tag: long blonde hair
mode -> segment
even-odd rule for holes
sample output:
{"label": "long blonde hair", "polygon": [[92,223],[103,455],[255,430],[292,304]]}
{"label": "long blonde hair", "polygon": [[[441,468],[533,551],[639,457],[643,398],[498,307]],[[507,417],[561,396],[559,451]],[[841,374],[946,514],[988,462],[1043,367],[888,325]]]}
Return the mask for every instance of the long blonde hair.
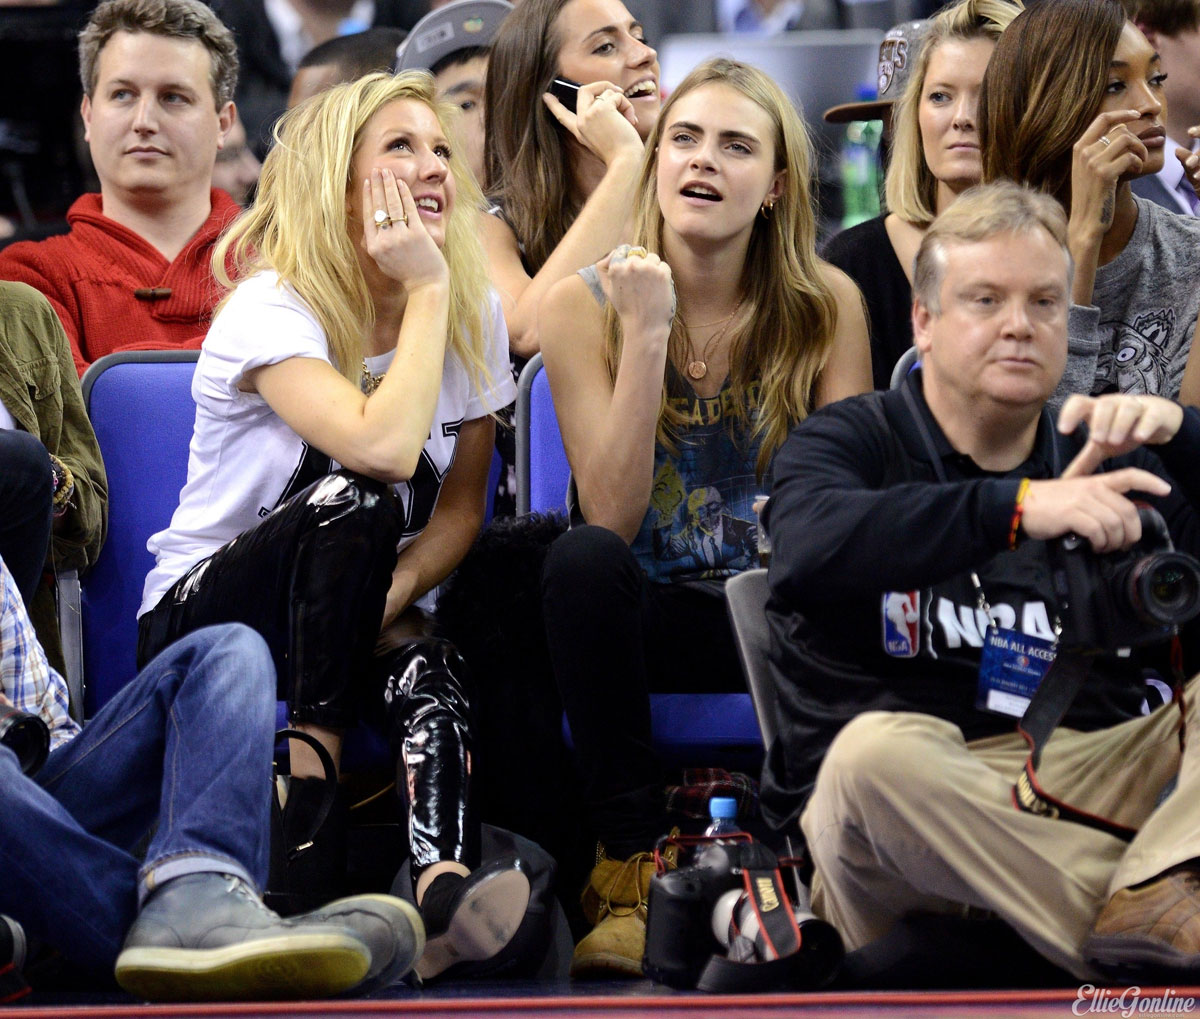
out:
{"label": "long blonde hair", "polygon": [[996,43],[1009,25],[1024,9],[1020,0],[964,0],[941,10],[933,19],[918,56],[916,65],[893,109],[893,140],[890,160],[885,180],[885,197],[888,210],[906,222],[927,227],[936,217],[937,181],[926,163],[919,123],[920,103],[931,58],[937,47],[945,41],[983,39]]}
{"label": "long blonde hair", "polygon": [[[760,384],[760,409],[752,433],[761,442],[756,468],[760,479],[791,427],[811,412],[817,380],[828,359],[837,323],[837,302],[815,251],[816,227],[809,188],[812,160],[811,141],[791,102],[772,79],[757,68],[720,57],[698,66],[682,81],[666,103],[646,147],[634,216],[635,242],[661,255],[663,249],[664,222],[656,187],[657,152],[673,106],[688,93],[709,84],[723,84],[744,95],[767,113],[774,125],[775,171],[785,170],[782,191],[769,215],[755,218],[740,283],[748,313],[746,324],[732,336],[730,351],[730,380],[735,418],[744,424],[751,385]],[[668,381],[664,379],[657,433],[658,441],[671,449],[684,419],[668,402]],[[615,383],[623,341],[618,318],[610,305],[605,316],[606,360],[610,379]],[[686,363],[688,342],[680,316],[675,316],[669,341],[669,361],[676,364]]]}
{"label": "long blonde hair", "polygon": [[[275,129],[276,140],[263,165],[255,203],[224,232],[213,253],[213,274],[227,289],[262,270],[274,270],[311,309],[325,333],[333,366],[351,381],[358,381],[365,340],[374,325],[375,313],[348,224],[346,206],[352,162],[364,127],[374,114],[389,103],[409,99],[427,104],[444,127],[454,115],[451,106],[436,101],[433,78],[425,71],[414,71],[395,76],[379,72],[323,91],[285,114]],[[457,198],[450,209],[443,252],[449,268],[451,308],[448,347],[479,387],[488,376],[486,357],[492,324],[488,318],[486,261],[475,223],[483,198],[461,155],[453,151],[449,162],[457,187]]]}

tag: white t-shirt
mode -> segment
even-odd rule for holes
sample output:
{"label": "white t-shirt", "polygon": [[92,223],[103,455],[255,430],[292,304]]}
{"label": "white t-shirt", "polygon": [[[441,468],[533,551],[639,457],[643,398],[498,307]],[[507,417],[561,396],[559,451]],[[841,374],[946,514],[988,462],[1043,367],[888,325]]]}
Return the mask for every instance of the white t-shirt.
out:
{"label": "white t-shirt", "polygon": [[[158,561],[147,577],[139,616],[154,607],[165,593],[191,567],[264,518],[282,502],[339,466],[296,434],[256,392],[244,392],[237,387],[250,370],[298,356],[330,361],[325,335],[311,309],[272,272],[263,272],[241,283],[212,324],[202,346],[191,388],[197,414],[190,447],[187,480],[169,527],[149,538],[148,547]],[[460,425],[506,406],[515,399],[515,388],[508,367],[508,336],[498,296],[490,294],[492,333],[487,356],[491,387],[480,395],[456,357],[447,352],[432,430],[412,479],[395,485],[405,517],[399,550],[411,542],[428,525],[443,480],[453,464]],[[377,375],[386,370],[394,351],[368,359],[368,370]]]}

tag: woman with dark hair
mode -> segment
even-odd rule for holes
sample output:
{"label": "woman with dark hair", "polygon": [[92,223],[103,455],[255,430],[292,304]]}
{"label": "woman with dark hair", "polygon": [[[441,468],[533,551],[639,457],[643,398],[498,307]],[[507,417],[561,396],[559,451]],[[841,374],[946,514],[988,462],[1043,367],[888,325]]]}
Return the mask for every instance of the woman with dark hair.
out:
{"label": "woman with dark hair", "polygon": [[1014,21],[998,44],[983,81],[980,122],[984,181],[1008,178],[1053,195],[1069,213],[1070,249],[1075,262],[1067,369],[1053,401],[1058,405],[1072,392],[1095,394],[1116,390],[1178,398],[1200,310],[1200,220],[1172,213],[1132,194],[1130,180],[1160,170],[1164,158],[1163,85],[1166,76],[1157,53],[1116,0],[1055,0],[1033,6]]}
{"label": "woman with dark hair", "polygon": [[646,145],[631,233],[635,246],[625,246],[552,287],[542,308],[544,355],[577,492],[580,521],[550,548],[543,576],[543,607],[553,667],[571,728],[589,822],[602,843],[582,902],[595,929],[576,946],[572,974],[640,973],[645,931],[645,899],[654,841],[668,829],[662,768],[652,748],[648,691],[744,690],[723,596],[725,579],[758,563],[754,495],[767,489],[771,458],[791,427],[819,406],[870,388],[870,363],[860,297],[848,277],[817,259],[809,182],[812,163],[809,138],[791,102],[768,76],[746,64],[714,59],[691,72],[672,95]]}
{"label": "woman with dark hair", "polygon": [[[229,290],[204,341],[193,384],[197,410],[186,483],[169,526],[149,539],[158,562],[147,578],[139,625],[139,657],[144,661],[181,635],[216,622],[243,621],[268,640],[292,724],[314,738],[339,766],[344,730],[360,718],[386,731],[396,762],[396,787],[407,824],[413,888],[429,937],[416,972],[432,978],[459,962],[490,957],[504,948],[523,917],[531,889],[512,858],[480,866],[480,834],[471,792],[473,731],[460,656],[449,642],[429,636],[419,602],[457,566],[481,527],[494,429],[491,415],[513,397],[502,317],[490,289],[473,218],[481,198],[469,170],[448,142],[450,107],[436,102],[431,76],[410,71],[402,75],[374,74],[320,93],[286,114],[264,166],[255,203],[227,232],[213,253],[216,276]],[[345,813],[334,813],[293,863],[305,897],[333,898],[346,872]],[[322,762],[311,748],[293,740],[282,828],[289,847],[310,831],[325,796]]]}
{"label": "woman with dark hair", "polygon": [[982,173],[977,126],[979,88],[997,39],[1023,8],[1019,0],[964,0],[943,10],[930,21],[911,75],[892,112],[893,139],[885,182],[887,213],[836,234],[825,245],[823,256],[854,279],[864,295],[869,317],[874,384],[877,389],[887,389],[894,364],[913,344],[910,318],[912,265],[922,237],[933,220],[967,188],[978,183]]}
{"label": "woman with dark hair", "polygon": [[[513,354],[525,359],[538,351],[537,305],[552,284],[604,256],[624,235],[646,137],[654,127],[660,105],[658,56],[643,38],[641,26],[619,0],[524,0],[506,19],[492,45],[486,94],[485,189],[498,215],[486,219],[482,230],[493,282],[501,296]],[[583,84],[574,93],[550,91],[555,78]]]}

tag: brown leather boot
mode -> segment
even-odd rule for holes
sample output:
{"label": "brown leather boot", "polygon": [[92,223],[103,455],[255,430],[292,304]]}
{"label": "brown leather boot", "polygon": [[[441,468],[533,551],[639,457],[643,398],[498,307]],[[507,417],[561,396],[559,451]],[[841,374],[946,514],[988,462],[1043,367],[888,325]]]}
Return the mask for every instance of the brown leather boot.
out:
{"label": "brown leather boot", "polygon": [[1115,893],[1099,915],[1083,948],[1084,958],[1105,975],[1124,982],[1143,982],[1154,979],[1189,979],[1200,977],[1200,863],[1190,861],[1166,871],[1156,879]]}
{"label": "brown leather boot", "polygon": [[[654,854],[647,852],[638,853],[625,860],[613,860],[600,847],[597,859],[581,898],[584,915],[594,928],[576,945],[570,969],[570,977],[584,979],[623,976],[641,977],[645,946],[648,892],[650,879],[655,873]],[[672,869],[675,863],[673,846],[667,864]]]}

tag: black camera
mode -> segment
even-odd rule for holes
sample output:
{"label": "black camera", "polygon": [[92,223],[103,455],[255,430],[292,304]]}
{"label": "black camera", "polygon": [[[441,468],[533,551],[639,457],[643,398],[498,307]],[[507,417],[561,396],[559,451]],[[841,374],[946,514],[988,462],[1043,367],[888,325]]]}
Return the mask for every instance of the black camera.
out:
{"label": "black camera", "polygon": [[1142,503],[1137,507],[1142,526],[1142,538],[1127,550],[1101,555],[1094,553],[1086,540],[1072,534],[1059,540],[1053,559],[1055,591],[1064,609],[1064,632],[1061,643],[1064,648],[1091,651],[1111,651],[1158,643],[1170,637],[1176,628],[1200,614],[1200,564],[1192,556],[1175,550],[1166,524],[1159,511]]}
{"label": "black camera", "polygon": [[650,880],[644,971],[648,977],[675,988],[725,992],[821,988],[835,976],[845,952],[840,936],[832,926],[793,905],[783,885],[778,857],[767,847],[742,834],[736,842],[703,837],[670,839],[679,846],[696,845],[691,865],[656,875]]}
{"label": "black camera", "polygon": [[14,752],[25,775],[33,775],[42,767],[49,753],[49,729],[40,717],[20,710],[7,703],[0,703],[0,743]]}

